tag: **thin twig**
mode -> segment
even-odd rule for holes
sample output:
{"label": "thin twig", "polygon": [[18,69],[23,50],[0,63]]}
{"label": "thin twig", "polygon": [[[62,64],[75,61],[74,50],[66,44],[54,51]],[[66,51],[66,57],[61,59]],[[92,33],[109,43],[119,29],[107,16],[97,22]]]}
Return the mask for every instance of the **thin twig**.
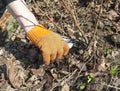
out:
{"label": "thin twig", "polygon": [[95,39],[95,35],[96,35],[99,22],[102,11],[103,0],[101,2],[101,4],[98,17],[95,27],[94,35],[93,36],[93,41]]}
{"label": "thin twig", "polygon": [[90,62],[94,55],[94,53],[93,53],[88,61],[84,63],[82,67],[81,68],[81,69],[78,74],[74,81],[75,82],[76,82],[80,75],[83,69],[88,62]]}
{"label": "thin twig", "polygon": [[111,85],[107,85],[107,87],[115,88],[116,90],[117,91],[118,91],[119,88],[120,90],[120,87],[113,86]]}
{"label": "thin twig", "polygon": [[[66,1],[62,0],[61,0],[64,6],[64,8],[68,10],[71,15],[72,19],[73,18],[75,24],[75,28],[76,27],[80,30],[77,20],[73,11],[70,7],[71,6],[67,5]],[[83,34],[84,32],[81,30],[80,32]]]}
{"label": "thin twig", "polygon": [[103,0],[101,0],[100,10],[99,11],[98,16],[95,27],[94,32],[94,34],[89,44],[88,43],[88,48],[89,48],[91,43],[93,42],[91,41],[95,41],[95,37],[96,35],[99,22],[100,17],[102,12]]}
{"label": "thin twig", "polygon": [[95,38],[95,36],[97,32],[98,23],[101,15],[102,13],[103,0],[101,0],[101,4],[98,17],[95,28],[94,36],[93,37],[93,41]]}
{"label": "thin twig", "polygon": [[55,84],[50,90],[51,91],[53,91],[54,88],[58,86],[62,86],[63,85],[71,79],[74,75],[75,73],[76,75],[77,69],[74,70],[74,71],[63,78],[59,81],[57,81],[59,82]]}
{"label": "thin twig", "polygon": [[84,34],[83,30],[80,29],[78,21],[75,15],[75,13],[73,9],[72,10],[68,4],[67,6],[67,2],[63,0],[58,0],[61,1],[63,3],[63,7],[66,9],[67,9],[67,10],[70,14],[73,19],[75,26],[79,31],[80,32],[80,36],[82,36],[82,37],[87,44],[87,39],[84,35]]}
{"label": "thin twig", "polygon": [[[73,12],[76,19],[76,21],[79,28],[79,26],[78,16],[76,10],[76,9],[73,3],[73,0],[68,0],[73,8],[74,11]],[[81,30],[80,27],[79,29]],[[82,32],[84,33],[83,30]]]}

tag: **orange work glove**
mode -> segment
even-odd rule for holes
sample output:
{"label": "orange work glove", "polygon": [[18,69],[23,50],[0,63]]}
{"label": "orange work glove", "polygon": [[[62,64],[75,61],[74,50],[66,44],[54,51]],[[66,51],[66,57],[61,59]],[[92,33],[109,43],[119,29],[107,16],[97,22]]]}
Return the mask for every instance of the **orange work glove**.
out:
{"label": "orange work glove", "polygon": [[43,60],[45,64],[49,64],[51,60],[58,59],[67,54],[69,50],[68,44],[61,38],[61,36],[51,31],[46,29],[46,28],[41,25],[38,25],[34,27],[29,31],[28,30],[27,35],[32,42],[37,46],[39,47],[42,52]]}

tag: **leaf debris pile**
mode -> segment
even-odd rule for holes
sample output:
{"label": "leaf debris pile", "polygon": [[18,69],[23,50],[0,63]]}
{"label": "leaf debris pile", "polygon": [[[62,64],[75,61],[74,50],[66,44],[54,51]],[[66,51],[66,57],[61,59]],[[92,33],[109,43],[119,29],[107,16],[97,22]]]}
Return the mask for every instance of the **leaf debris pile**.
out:
{"label": "leaf debris pile", "polygon": [[[1,63],[0,70],[0,87],[3,91],[4,89],[9,90],[16,90],[18,89],[22,91],[30,90],[35,91],[35,90],[44,91],[79,91],[83,90],[87,91],[94,90],[98,90],[102,91],[107,90],[111,91],[120,89],[120,48],[120,7],[120,0],[94,0],[96,1],[88,0],[82,0],[84,1],[76,0],[40,0],[42,1],[36,0],[28,0],[28,7],[34,14],[41,24],[42,24],[47,28],[62,35],[70,37],[73,41],[77,41],[76,47],[71,48],[69,54],[61,59],[53,61],[50,65],[44,65],[42,62],[42,58],[41,53],[37,47],[35,46],[26,38],[25,33],[19,26],[13,18],[9,18],[9,20],[6,25],[6,29],[8,32],[8,37],[5,39],[5,37],[1,37],[6,41],[3,43],[2,41],[0,48],[0,65]],[[4,33],[0,31],[0,35],[4,35]],[[12,21],[12,26],[10,22],[10,21]],[[1,43],[1,38],[0,40]]]}

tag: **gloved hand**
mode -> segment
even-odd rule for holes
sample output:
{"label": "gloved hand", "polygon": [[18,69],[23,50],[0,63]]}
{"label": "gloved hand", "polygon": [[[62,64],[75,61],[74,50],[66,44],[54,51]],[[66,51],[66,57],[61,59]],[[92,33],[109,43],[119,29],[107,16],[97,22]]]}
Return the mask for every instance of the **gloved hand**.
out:
{"label": "gloved hand", "polygon": [[34,27],[29,31],[28,30],[27,35],[32,42],[37,46],[39,47],[42,52],[43,60],[45,64],[49,64],[51,60],[58,59],[67,54],[69,50],[68,44],[61,38],[61,36],[51,31],[46,29],[46,28],[41,25],[38,25]]}

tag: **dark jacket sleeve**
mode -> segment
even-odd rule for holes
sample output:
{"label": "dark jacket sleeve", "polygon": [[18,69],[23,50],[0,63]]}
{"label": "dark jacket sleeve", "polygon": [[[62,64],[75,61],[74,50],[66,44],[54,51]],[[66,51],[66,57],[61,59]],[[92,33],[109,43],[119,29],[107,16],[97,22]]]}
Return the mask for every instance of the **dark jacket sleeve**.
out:
{"label": "dark jacket sleeve", "polygon": [[13,1],[16,1],[14,0],[2,0],[3,4],[6,6]]}

